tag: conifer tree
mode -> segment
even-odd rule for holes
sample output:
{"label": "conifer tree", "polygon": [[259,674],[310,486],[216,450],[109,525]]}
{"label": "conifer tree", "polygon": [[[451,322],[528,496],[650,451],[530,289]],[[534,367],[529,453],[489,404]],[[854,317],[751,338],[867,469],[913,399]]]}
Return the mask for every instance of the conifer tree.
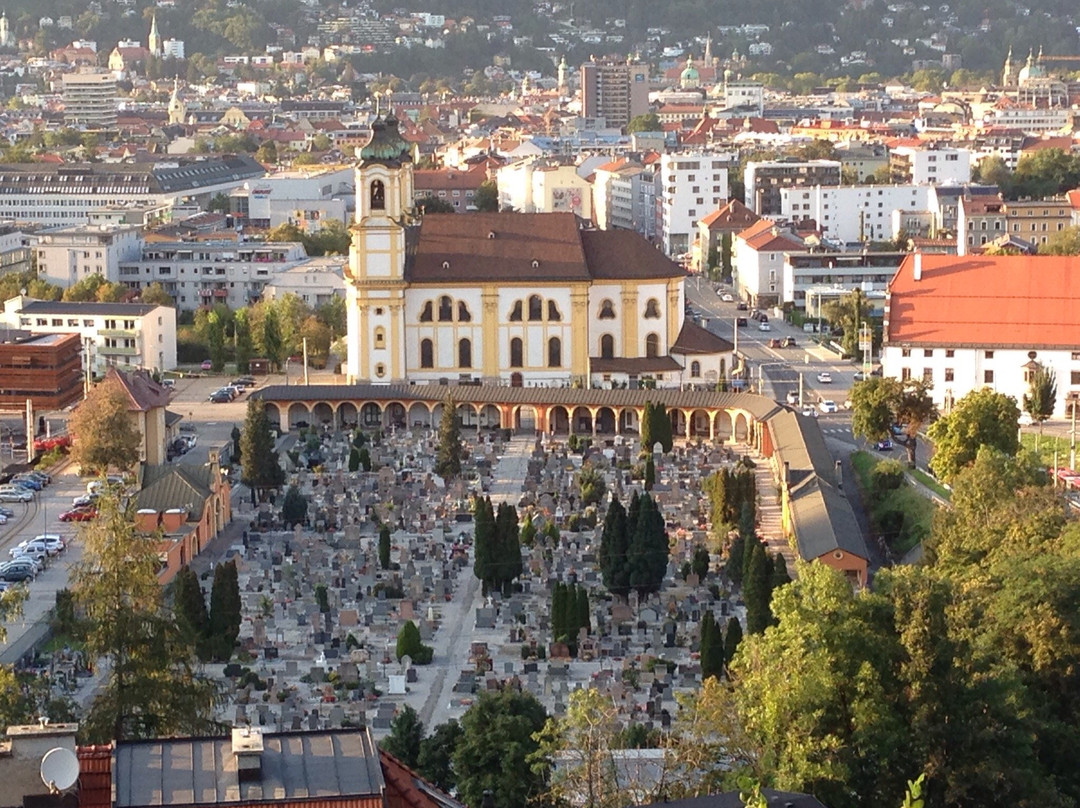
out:
{"label": "conifer tree", "polygon": [[724,656],[726,665],[730,665],[742,640],[743,634],[741,625],[737,617],[731,616],[729,619],[724,636]]}
{"label": "conifer tree", "polygon": [[448,398],[443,405],[442,417],[439,432],[439,443],[437,449],[435,470],[437,474],[445,479],[453,479],[460,475],[462,458],[462,447],[455,403],[452,398]]}
{"label": "conifer tree", "polygon": [[576,626],[578,629],[585,628],[587,633],[591,633],[591,623],[588,593],[584,586],[577,587],[577,601]]}
{"label": "conifer tree", "polygon": [[231,658],[239,633],[241,621],[241,603],[236,562],[230,561],[216,566],[210,598],[209,635],[212,646],[212,658],[218,662],[227,662]]}
{"label": "conifer tree", "polygon": [[628,559],[628,539],[627,514],[618,498],[613,498],[604,520],[602,531],[599,558],[602,576],[605,587],[614,595],[625,596],[629,592],[627,567]]}
{"label": "conifer tree", "polygon": [[490,498],[478,498],[475,505],[474,522],[475,526],[474,537],[474,575],[483,582],[486,590],[489,583],[492,579],[497,547],[496,523]]}
{"label": "conifer tree", "polygon": [[728,579],[736,586],[741,586],[743,579],[743,572],[745,557],[746,541],[740,534],[732,542],[728,551],[728,557],[725,567],[725,573]]}
{"label": "conifer tree", "polygon": [[385,570],[390,568],[391,542],[391,532],[389,527],[385,524],[380,527],[379,535],[378,552],[380,567]]}
{"label": "conifer tree", "polygon": [[357,472],[360,467],[360,459],[359,450],[355,447],[351,447],[348,462],[348,470],[351,472]]}
{"label": "conifer tree", "polygon": [[268,490],[283,485],[285,478],[274,444],[269,421],[264,406],[259,401],[249,400],[245,422],[241,437],[241,461],[242,481],[255,491],[260,501],[264,499]]}
{"label": "conifer tree", "polygon": [[749,545],[749,561],[744,572],[743,591],[743,599],[746,605],[747,632],[751,634],[761,634],[771,622],[770,602],[771,588],[767,569],[768,565],[765,545],[756,539]]}
{"label": "conifer tree", "polygon": [[668,562],[669,547],[663,517],[651,496],[647,494],[640,498],[640,510],[632,540],[629,547],[630,565],[630,586],[638,591],[639,595],[650,594],[660,589]]}
{"label": "conifer tree", "polygon": [[173,609],[178,627],[195,650],[199,659],[204,662],[209,660],[209,650],[207,646],[208,614],[204,592],[195,573],[186,565],[181,568],[173,582]]}

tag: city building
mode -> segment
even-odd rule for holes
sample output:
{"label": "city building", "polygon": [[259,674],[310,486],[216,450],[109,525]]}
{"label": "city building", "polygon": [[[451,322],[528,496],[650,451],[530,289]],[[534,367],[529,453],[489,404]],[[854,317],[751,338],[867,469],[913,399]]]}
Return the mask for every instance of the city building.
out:
{"label": "city building", "polygon": [[248,154],[156,164],[70,164],[56,165],[45,163],[0,165],[0,220],[54,227],[86,224],[91,211],[108,207],[171,204],[185,202],[206,206],[216,194],[227,194],[247,181],[265,175],[265,169]]}
{"label": "city building", "polygon": [[11,224],[0,224],[0,276],[30,270],[33,266],[33,248],[34,236]]}
{"label": "city building", "polygon": [[649,66],[631,61],[601,60],[594,59],[583,64],[580,69],[580,82],[583,117],[593,119],[602,118],[609,128],[624,128],[630,120],[649,111]]}
{"label": "city building", "polygon": [[145,369],[151,372],[160,372],[176,368],[176,311],[173,307],[131,303],[65,302],[41,301],[19,295],[4,302],[4,322],[9,328],[30,329],[39,334],[77,334],[80,343],[90,354],[88,364],[95,376],[103,376],[109,368]]}
{"label": "city building", "polygon": [[1028,200],[1006,201],[1000,196],[981,195],[972,197],[960,197],[956,238],[958,255],[980,253],[988,245],[992,245],[1003,236],[1020,241],[1034,249],[1046,243],[1057,233],[1072,225],[1072,210],[1067,198],[1040,200]]}
{"label": "city building", "polygon": [[74,73],[67,73],[62,76],[62,95],[64,106],[64,121],[66,125],[84,127],[92,129],[103,129],[115,127],[117,120],[118,99],[117,92],[117,81],[114,73],[108,71],[88,70]]}
{"label": "city building", "polygon": [[310,307],[315,308],[328,304],[335,298],[345,296],[344,269],[348,259],[342,256],[324,256],[314,258],[274,273],[269,283],[264,286],[261,297],[269,300],[278,299],[287,294],[294,294]]}
{"label": "city building", "polygon": [[595,171],[592,187],[594,220],[599,229],[635,229],[633,177],[645,171],[645,167],[633,157],[621,157],[598,167]]}
{"label": "city building", "polygon": [[861,290],[874,308],[880,309],[883,305],[886,289],[907,253],[901,252],[841,252],[816,250],[785,254],[783,268],[783,302],[792,304],[809,316],[821,316],[823,305],[831,300],[841,299],[856,289]]}
{"label": "city building", "polygon": [[763,218],[735,236],[733,248],[734,283],[738,297],[758,308],[778,305],[785,297],[783,285],[786,254],[804,251],[805,247],[802,239],[768,219]]}
{"label": "city building", "polygon": [[928,210],[930,202],[930,185],[850,185],[846,186],[822,186],[781,188],[780,193],[781,203],[780,216],[793,224],[806,219],[815,222],[824,236],[848,244],[890,240],[898,235],[893,228],[893,212],[897,210],[914,211]]}
{"label": "city building", "polygon": [[891,179],[893,183],[904,185],[913,184],[962,185],[971,182],[971,152],[964,148],[952,148],[933,143],[922,146],[898,146],[892,149],[889,154]]}
{"label": "city building", "polygon": [[733,255],[734,247],[734,237],[751,226],[761,218],[748,209],[742,202],[736,199],[732,199],[698,221],[697,234],[692,246],[691,270],[699,272],[707,270],[710,264],[710,258],[715,256],[717,267],[721,259],[720,252],[726,237]]}
{"label": "city building", "polygon": [[45,231],[38,234],[36,248],[38,277],[65,289],[96,274],[115,282],[117,268],[122,261],[137,259],[142,249],[143,239],[141,227],[132,225],[75,225]]}
{"label": "city building", "polygon": [[681,367],[670,356],[683,327],[685,273],[637,234],[626,230],[593,230],[571,213],[525,214],[473,214],[466,229],[453,214],[427,214],[416,224],[407,223],[413,195],[412,166],[407,147],[392,116],[376,122],[357,169],[357,211],[346,281],[348,321],[347,378],[383,384],[398,382],[487,381],[518,386],[564,386],[589,380],[593,361],[621,360],[622,365],[606,364],[609,374],[623,367],[633,384],[648,378],[663,384],[679,378]]}
{"label": "city building", "polygon": [[451,205],[455,212],[462,213],[475,209],[474,196],[482,184],[488,180],[487,165],[483,163],[478,163],[465,170],[452,169],[433,170],[415,170],[414,175],[414,201],[418,202],[429,197],[434,197]]}
{"label": "city building", "polygon": [[841,182],[841,162],[833,160],[821,160],[801,161],[794,158],[770,161],[749,161],[744,170],[744,204],[760,216],[782,216],[781,188],[816,186],[838,186]]}
{"label": "city building", "polygon": [[724,103],[724,108],[719,114],[726,116],[735,114],[750,115],[761,118],[764,114],[764,85],[756,81],[731,78],[726,70],[722,86],[722,95]]}
{"label": "city building", "polygon": [[3,327],[0,331],[0,410],[24,410],[28,398],[32,403],[33,411],[47,411],[60,410],[80,400],[83,394],[82,343],[77,334],[33,334],[28,330]]}
{"label": "city building", "polygon": [[884,375],[900,379],[920,378],[932,383],[931,395],[942,412],[948,413],[955,402],[973,390],[988,388],[1015,398],[1019,407],[1028,391],[1031,374],[1041,366],[1055,371],[1058,388],[1054,417],[1065,417],[1069,406],[1080,400],[1080,324],[1075,315],[1079,303],[1080,256],[945,256],[915,254],[908,255],[887,288],[882,363]]}
{"label": "city building", "polygon": [[253,227],[270,229],[283,224],[292,224],[309,233],[318,232],[328,220],[347,221],[354,194],[351,167],[337,165],[306,167],[278,172],[247,182],[230,193],[230,212]]}
{"label": "city building", "polygon": [[658,205],[660,243],[666,255],[675,257],[689,252],[699,221],[726,201],[728,196],[728,169],[738,161],[735,153],[695,153],[663,154],[660,161]]}
{"label": "city building", "polygon": [[547,157],[530,157],[498,168],[496,176],[501,208],[523,213],[569,212],[588,220],[592,220],[592,187],[586,178],[580,173],[577,165],[572,160]]}
{"label": "city building", "polygon": [[250,242],[230,240],[206,240],[202,241],[151,241],[144,244],[140,254],[116,265],[115,274],[106,276],[135,290],[145,288],[153,283],[160,283],[180,310],[194,311],[202,306],[220,303],[234,310],[250,305],[262,297],[263,290],[279,273],[306,262],[308,258],[303,245],[297,242]]}

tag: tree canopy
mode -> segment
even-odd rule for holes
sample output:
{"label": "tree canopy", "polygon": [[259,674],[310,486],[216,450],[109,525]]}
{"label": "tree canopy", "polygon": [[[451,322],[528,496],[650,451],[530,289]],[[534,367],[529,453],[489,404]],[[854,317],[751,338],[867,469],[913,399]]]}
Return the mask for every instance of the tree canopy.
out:
{"label": "tree canopy", "polygon": [[[920,379],[897,380],[892,378],[871,376],[855,385],[852,391],[852,428],[855,435],[874,441],[892,436],[907,449],[909,467],[915,465],[918,436],[921,429],[937,417],[937,410],[930,396],[928,384]],[[891,428],[895,425],[899,428],[899,435]]]}
{"label": "tree canopy", "polygon": [[1018,422],[1020,411],[1014,398],[986,388],[971,391],[955,405],[952,411],[931,426],[927,436],[934,445],[934,453],[930,465],[936,475],[948,483],[964,467],[973,463],[981,447],[992,447],[1008,455],[1015,455],[1019,447]]}
{"label": "tree canopy", "polygon": [[74,461],[85,471],[103,474],[111,469],[127,471],[133,468],[139,461],[143,439],[129,412],[130,400],[120,381],[114,377],[110,377],[93,387],[85,399],[72,414],[69,425],[74,438],[71,454]]}

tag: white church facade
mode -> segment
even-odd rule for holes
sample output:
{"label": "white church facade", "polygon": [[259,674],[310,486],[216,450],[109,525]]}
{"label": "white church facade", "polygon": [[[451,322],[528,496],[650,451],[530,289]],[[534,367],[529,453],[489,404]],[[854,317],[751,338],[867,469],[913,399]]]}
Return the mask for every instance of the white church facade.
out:
{"label": "white church facade", "polygon": [[356,210],[346,280],[348,324],[347,381],[380,384],[411,383],[477,383],[522,386],[713,386],[732,370],[732,344],[684,318],[684,272],[635,232],[595,230],[571,213],[493,213],[416,215],[413,209],[413,170],[409,145],[400,137],[394,116],[376,120],[369,143],[360,150],[356,174]]}

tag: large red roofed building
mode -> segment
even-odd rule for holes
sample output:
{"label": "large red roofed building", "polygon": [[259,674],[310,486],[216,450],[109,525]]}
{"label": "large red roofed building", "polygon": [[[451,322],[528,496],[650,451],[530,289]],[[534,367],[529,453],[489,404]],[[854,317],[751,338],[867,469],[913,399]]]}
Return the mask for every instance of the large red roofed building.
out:
{"label": "large red roofed building", "polygon": [[1021,406],[1032,373],[1041,366],[1055,370],[1058,388],[1055,416],[1061,417],[1080,396],[1080,322],[1075,315],[1080,305],[1080,256],[973,256],[925,255],[916,253],[907,257],[888,286],[882,366],[884,375],[900,379],[923,378],[932,384],[932,397],[944,413],[957,401],[972,390],[988,388],[1014,397]]}

